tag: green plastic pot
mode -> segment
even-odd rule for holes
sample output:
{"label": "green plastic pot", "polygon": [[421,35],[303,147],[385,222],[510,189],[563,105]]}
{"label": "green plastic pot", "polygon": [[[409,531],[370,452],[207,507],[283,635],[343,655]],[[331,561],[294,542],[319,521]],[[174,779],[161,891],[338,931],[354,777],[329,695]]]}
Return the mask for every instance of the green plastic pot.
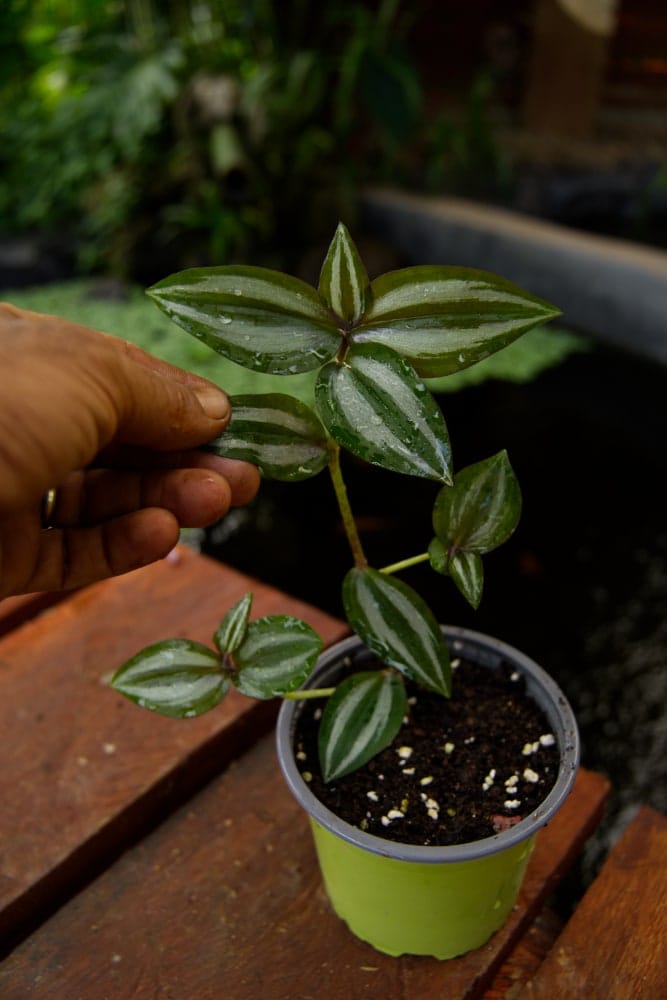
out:
{"label": "green plastic pot", "polygon": [[[413,954],[449,959],[481,946],[503,925],[515,903],[539,828],[550,820],[571,790],[579,761],[579,737],[572,709],[556,684],[538,665],[514,648],[494,638],[465,629],[442,626],[451,652],[493,669],[505,662],[525,676],[527,692],[544,711],[560,751],[560,769],[554,786],[540,806],[514,826],[491,837],[457,846],[427,847],[396,843],[364,832],[340,819],[317,799],[299,773],[293,753],[294,732],[303,701],[284,701],[277,724],[278,759],[290,790],[308,814],[325,887],[333,908],[356,936],[389,955]],[[331,687],[352,667],[365,666],[371,655],[355,636],[333,646],[322,655],[306,687]]]}

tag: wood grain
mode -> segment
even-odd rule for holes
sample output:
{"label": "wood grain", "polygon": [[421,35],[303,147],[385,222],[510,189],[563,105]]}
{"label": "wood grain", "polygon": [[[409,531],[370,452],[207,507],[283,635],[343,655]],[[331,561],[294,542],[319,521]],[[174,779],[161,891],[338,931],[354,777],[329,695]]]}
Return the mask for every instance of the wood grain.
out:
{"label": "wood grain", "polygon": [[563,810],[539,836],[519,902],[508,923],[485,947],[450,963],[415,957],[388,958],[353,937],[331,910],[322,889],[306,818],[285,788],[276,763],[272,739],[267,737],[236,761],[219,778],[118,861],[12,953],[0,967],[0,992],[4,1000],[100,997],[110,1000],[146,1000],[161,996],[189,1000],[258,1000],[296,1000],[376,997],[451,1000],[479,996],[535,916],[550,889],[599,817],[608,786],[603,778],[582,770]]}
{"label": "wood grain", "polygon": [[8,597],[0,600],[0,637],[35,617],[43,611],[68,597],[67,593],[59,592],[57,593],[42,593],[30,594]]}
{"label": "wood grain", "polygon": [[538,915],[518,943],[494,978],[493,982],[483,995],[483,1000],[519,1000],[525,984],[536,973],[563,927],[563,921],[550,907],[546,907]]}
{"label": "wood grain", "polygon": [[529,1000],[568,1000],[575,996],[621,1000],[640,997],[649,1000],[667,997],[667,818],[644,806],[611,851],[599,875],[586,894],[534,978],[521,996]]}
{"label": "wood grain", "polygon": [[250,702],[233,691],[214,712],[187,722],[160,717],[133,706],[106,686],[103,679],[141,647],[160,638],[185,635],[208,644],[224,611],[249,589],[255,593],[252,617],[276,612],[300,614],[330,642],[344,634],[344,626],[331,617],[235,571],[181,548],[166,562],[82,590],[0,640],[0,727],[4,761],[0,774],[0,949],[103,867],[116,854],[222,769],[272,724],[276,706]]}

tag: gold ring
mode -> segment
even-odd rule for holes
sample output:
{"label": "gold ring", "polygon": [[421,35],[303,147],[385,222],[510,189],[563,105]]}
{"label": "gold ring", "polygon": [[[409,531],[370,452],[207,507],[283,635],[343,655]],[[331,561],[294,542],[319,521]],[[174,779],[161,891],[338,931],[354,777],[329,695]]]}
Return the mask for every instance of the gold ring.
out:
{"label": "gold ring", "polygon": [[41,504],[41,524],[43,529],[49,529],[53,526],[52,521],[53,516],[57,502],[58,494],[57,488],[49,488],[43,496]]}

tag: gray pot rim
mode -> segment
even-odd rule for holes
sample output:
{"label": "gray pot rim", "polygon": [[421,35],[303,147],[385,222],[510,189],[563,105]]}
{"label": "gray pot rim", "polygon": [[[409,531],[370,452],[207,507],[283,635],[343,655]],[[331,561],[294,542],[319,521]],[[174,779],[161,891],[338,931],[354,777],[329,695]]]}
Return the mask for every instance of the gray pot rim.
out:
{"label": "gray pot rim", "polygon": [[[409,862],[438,864],[470,861],[502,851],[526,840],[549,821],[562,805],[570,792],[575,779],[580,757],[580,739],[574,714],[564,694],[552,678],[536,663],[520,651],[505,642],[476,631],[454,626],[442,625],[442,630],[454,654],[475,652],[475,659],[490,666],[505,660],[522,673],[525,678],[528,692],[544,711],[558,743],[561,759],[557,780],[543,802],[531,813],[509,829],[483,839],[459,845],[443,846],[425,846],[393,842],[365,832],[342,820],[317,798],[303,779],[297,767],[292,748],[293,736],[298,714],[304,703],[285,699],[279,713],[276,730],[276,741],[279,764],[290,791],[305,811],[320,825],[344,840],[374,854]],[[322,674],[334,668],[340,659],[365,648],[357,636],[353,635],[333,645],[323,653],[304,687],[313,688],[319,685]]]}

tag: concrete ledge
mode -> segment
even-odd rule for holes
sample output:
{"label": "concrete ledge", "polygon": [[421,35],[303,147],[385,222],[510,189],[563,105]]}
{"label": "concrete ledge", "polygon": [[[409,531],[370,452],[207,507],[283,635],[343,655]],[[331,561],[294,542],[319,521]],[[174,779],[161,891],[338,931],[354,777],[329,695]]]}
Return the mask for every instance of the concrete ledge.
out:
{"label": "concrete ledge", "polygon": [[667,252],[626,241],[592,235],[501,209],[453,198],[430,198],[387,189],[367,190],[362,204],[366,230],[393,243],[408,263],[446,263],[480,268],[500,274],[562,308],[565,323],[596,338],[667,364]]}

